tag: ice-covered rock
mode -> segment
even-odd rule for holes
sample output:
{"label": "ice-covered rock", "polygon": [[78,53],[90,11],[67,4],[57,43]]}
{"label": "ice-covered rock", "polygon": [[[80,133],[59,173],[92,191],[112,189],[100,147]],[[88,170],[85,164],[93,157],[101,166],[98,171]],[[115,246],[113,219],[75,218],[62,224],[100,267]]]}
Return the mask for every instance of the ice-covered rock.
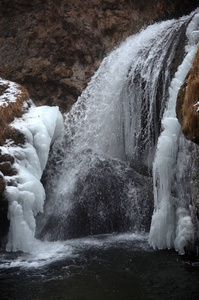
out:
{"label": "ice-covered rock", "polygon": [[[10,251],[16,251],[20,250],[26,252],[30,251],[34,239],[35,229],[35,217],[37,213],[42,211],[45,197],[45,192],[43,186],[40,181],[43,171],[46,165],[50,148],[51,145],[61,132],[63,127],[63,119],[58,107],[50,107],[46,106],[36,107],[31,103],[31,107],[23,114],[21,118],[17,118],[9,125],[14,129],[23,134],[25,138],[25,143],[22,145],[17,145],[11,140],[6,140],[5,145],[1,147],[1,155],[9,155],[14,158],[13,168],[16,170],[16,174],[11,176],[4,176],[5,181],[9,182],[10,181],[14,182],[14,185],[7,185],[5,189],[4,193],[9,202],[9,209],[8,216],[10,220],[10,225],[8,237],[7,250]],[[2,96],[3,105],[6,107],[7,103],[15,101],[15,90],[17,86],[6,81],[6,97]],[[8,90],[8,86],[13,88],[12,90]]]}

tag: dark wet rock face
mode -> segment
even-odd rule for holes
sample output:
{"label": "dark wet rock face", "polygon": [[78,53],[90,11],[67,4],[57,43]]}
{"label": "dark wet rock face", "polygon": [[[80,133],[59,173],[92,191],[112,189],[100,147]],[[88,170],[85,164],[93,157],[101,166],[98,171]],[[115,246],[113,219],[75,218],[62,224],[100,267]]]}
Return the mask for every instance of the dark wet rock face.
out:
{"label": "dark wet rock face", "polygon": [[[112,160],[107,160],[101,157],[95,156],[88,159],[88,165],[84,164],[84,166],[77,175],[77,179],[73,188],[70,192],[65,192],[64,181],[62,185],[63,190],[58,197],[51,190],[47,182],[47,193],[46,210],[51,212],[45,216],[41,215],[41,219],[45,218],[44,227],[38,228],[38,237],[50,240],[64,240],[70,238],[77,238],[91,235],[104,234],[115,232],[125,232],[131,230],[148,231],[150,227],[151,217],[153,208],[152,178],[142,176],[121,162]],[[50,201],[56,197],[56,203],[52,211]],[[66,187],[69,182],[65,182]]]}

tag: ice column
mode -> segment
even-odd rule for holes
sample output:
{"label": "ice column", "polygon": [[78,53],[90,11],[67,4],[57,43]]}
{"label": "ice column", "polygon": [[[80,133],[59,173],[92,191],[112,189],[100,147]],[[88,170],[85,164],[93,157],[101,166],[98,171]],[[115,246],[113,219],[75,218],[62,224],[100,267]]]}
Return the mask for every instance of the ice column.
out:
{"label": "ice column", "polygon": [[[169,92],[169,101],[162,120],[162,128],[163,130],[159,138],[153,168],[154,194],[154,207],[155,207],[150,230],[149,241],[153,248],[163,249],[164,248],[174,248],[180,253],[184,253],[184,247],[186,243],[184,240],[185,235],[188,238],[186,234],[183,236],[182,232],[188,224],[189,230],[193,228],[192,225],[190,216],[188,216],[184,208],[181,208],[179,203],[176,198],[172,195],[172,181],[174,180],[176,159],[178,148],[178,142],[181,131],[180,125],[176,117],[175,109],[178,92],[192,64],[197,49],[196,42],[197,44],[196,35],[192,34],[197,27],[198,29],[199,18],[199,14],[197,13],[187,28],[187,34],[189,41],[189,43],[186,49],[187,54],[183,62],[178,69],[173,80],[172,80]],[[193,239],[192,234],[189,234],[190,238]]]}
{"label": "ice column", "polygon": [[31,249],[33,244],[36,224],[35,223],[35,217],[38,212],[42,212],[45,196],[44,189],[40,181],[42,174],[46,164],[49,152],[50,146],[54,140],[59,136],[63,126],[63,119],[58,107],[53,107],[43,106],[41,107],[31,107],[28,113],[24,114],[21,119],[16,119],[11,125],[23,133],[26,138],[26,143],[21,147],[14,145],[8,143],[2,150],[5,153],[9,153],[15,157],[15,162],[14,166],[18,172],[14,179],[15,179],[16,186],[7,186],[6,191],[6,195],[9,201],[9,211],[10,227],[8,237],[8,241],[6,249],[9,251],[18,251],[29,252]]}

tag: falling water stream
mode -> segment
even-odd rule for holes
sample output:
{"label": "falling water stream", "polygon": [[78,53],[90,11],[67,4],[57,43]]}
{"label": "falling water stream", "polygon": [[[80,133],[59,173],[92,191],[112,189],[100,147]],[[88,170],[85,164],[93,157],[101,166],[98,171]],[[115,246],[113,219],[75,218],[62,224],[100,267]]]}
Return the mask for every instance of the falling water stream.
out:
{"label": "falling water stream", "polygon": [[[163,299],[198,299],[199,260],[179,255],[191,250],[195,251],[194,245],[197,238],[197,221],[189,185],[196,172],[192,156],[197,154],[197,147],[186,141],[182,135],[175,113],[175,104],[178,91],[191,67],[198,43],[199,13],[196,11],[189,16],[152,25],[126,40],[105,59],[87,87],[69,113],[65,115],[65,126],[62,134],[52,147],[48,163],[42,179],[47,194],[43,212],[36,217],[36,237],[29,253],[14,253],[2,252],[0,266],[0,283],[1,299],[87,299],[135,299]],[[13,246],[13,240],[8,241]]]}

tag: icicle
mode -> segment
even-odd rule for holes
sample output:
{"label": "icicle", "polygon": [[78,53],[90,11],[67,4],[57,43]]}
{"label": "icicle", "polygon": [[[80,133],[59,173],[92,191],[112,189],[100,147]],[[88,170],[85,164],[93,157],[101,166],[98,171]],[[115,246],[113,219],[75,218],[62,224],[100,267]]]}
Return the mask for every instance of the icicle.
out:
{"label": "icicle", "polygon": [[11,125],[25,134],[26,142],[23,147],[16,146],[11,144],[1,148],[2,152],[11,154],[15,159],[14,167],[18,172],[14,178],[17,186],[7,186],[5,192],[6,196],[9,201],[9,210],[8,217],[10,221],[10,226],[8,236],[8,242],[6,247],[7,251],[20,251],[27,252],[31,251],[34,240],[36,226],[35,217],[38,212],[42,212],[45,198],[45,193],[44,188],[40,181],[44,169],[46,164],[50,147],[55,138],[57,138],[63,126],[63,119],[58,107],[51,107],[44,106],[40,107],[31,107],[27,113],[23,115],[23,118],[16,119]]}
{"label": "icicle", "polygon": [[186,48],[187,54],[175,75],[175,78],[172,80],[169,92],[169,101],[163,117],[162,124],[163,131],[159,138],[153,168],[154,192],[154,198],[155,207],[150,230],[149,243],[155,248],[174,248],[180,253],[184,253],[184,248],[189,241],[189,240],[193,240],[193,226],[189,212],[184,208],[180,206],[185,204],[176,200],[172,194],[172,183],[175,177],[175,165],[177,160],[178,142],[181,131],[175,112],[176,102],[178,92],[192,64],[197,48],[197,46],[194,42],[192,33],[195,28],[198,28],[199,19],[199,14],[196,14],[187,29],[187,35],[189,38],[189,43]]}

